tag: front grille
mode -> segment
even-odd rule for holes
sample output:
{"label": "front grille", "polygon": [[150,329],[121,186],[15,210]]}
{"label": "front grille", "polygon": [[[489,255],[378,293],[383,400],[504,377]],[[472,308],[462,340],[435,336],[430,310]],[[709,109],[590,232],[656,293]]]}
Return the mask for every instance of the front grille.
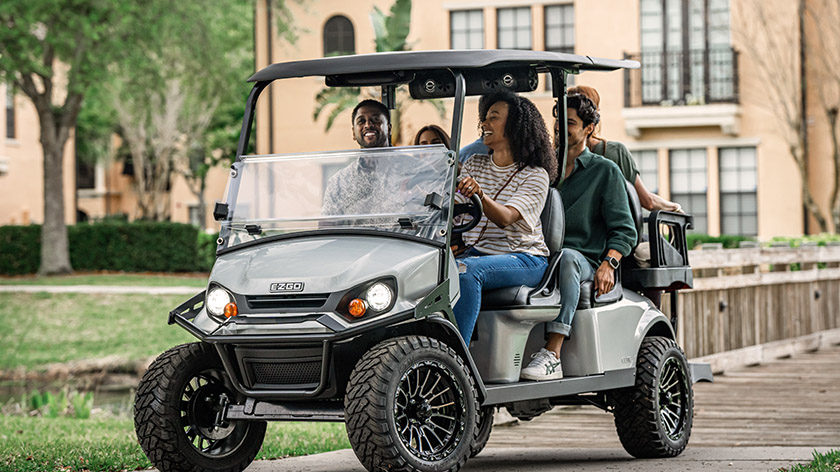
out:
{"label": "front grille", "polygon": [[250,363],[254,376],[255,384],[284,385],[315,384],[319,383],[321,374],[321,360],[316,361],[294,362],[283,363],[263,362],[256,362]]}
{"label": "front grille", "polygon": [[261,309],[284,310],[300,308],[320,308],[324,306],[330,294],[290,294],[288,295],[272,295],[246,296],[246,300],[250,309]]}

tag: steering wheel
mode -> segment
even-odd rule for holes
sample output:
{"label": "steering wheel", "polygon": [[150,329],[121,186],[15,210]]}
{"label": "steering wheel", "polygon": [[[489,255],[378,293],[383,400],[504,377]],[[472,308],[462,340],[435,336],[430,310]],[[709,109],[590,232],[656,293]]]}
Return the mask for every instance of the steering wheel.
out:
{"label": "steering wheel", "polygon": [[481,200],[477,194],[474,194],[467,203],[454,204],[452,218],[464,214],[473,217],[465,223],[453,225],[452,230],[453,234],[456,235],[461,234],[470,230],[477,226],[483,214],[483,207]]}

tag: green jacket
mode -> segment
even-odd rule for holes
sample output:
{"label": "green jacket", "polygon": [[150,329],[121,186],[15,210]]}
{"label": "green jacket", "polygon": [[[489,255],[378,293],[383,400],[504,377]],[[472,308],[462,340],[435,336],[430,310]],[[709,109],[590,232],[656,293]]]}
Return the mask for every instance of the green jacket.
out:
{"label": "green jacket", "polygon": [[625,181],[617,165],[603,157],[595,154],[585,148],[582,154],[576,158],[573,172],[559,187],[565,209],[566,221],[564,246],[579,251],[590,263],[594,268],[598,267],[609,249],[614,249],[624,256],[628,256],[637,243],[637,233],[631,214],[625,187]]}

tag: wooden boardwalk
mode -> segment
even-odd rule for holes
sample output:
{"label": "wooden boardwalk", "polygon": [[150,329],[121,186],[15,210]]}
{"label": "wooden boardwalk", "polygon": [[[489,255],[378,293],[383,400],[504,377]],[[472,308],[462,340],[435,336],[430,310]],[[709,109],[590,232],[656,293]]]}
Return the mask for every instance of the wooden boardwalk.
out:
{"label": "wooden boardwalk", "polygon": [[[695,419],[689,446],[705,447],[764,446],[840,447],[840,346],[833,346],[815,352],[805,353],[755,366],[735,369],[715,377],[715,383],[695,383]],[[531,421],[511,426],[495,426],[487,447],[621,448],[613,423],[612,415],[593,407],[558,408]]]}

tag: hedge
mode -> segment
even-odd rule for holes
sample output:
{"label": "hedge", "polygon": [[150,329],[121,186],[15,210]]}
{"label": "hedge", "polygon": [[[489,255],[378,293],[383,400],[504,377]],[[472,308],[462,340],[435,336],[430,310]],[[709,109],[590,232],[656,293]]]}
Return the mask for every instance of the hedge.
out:
{"label": "hedge", "polygon": [[[73,269],[86,271],[105,270],[136,272],[150,271],[159,272],[174,272],[207,271],[212,264],[213,253],[209,254],[205,243],[201,258],[199,254],[199,232],[197,228],[188,224],[161,222],[137,222],[133,223],[113,223],[79,224],[68,227],[70,258]],[[9,275],[31,274],[37,272],[40,263],[41,231],[40,225],[0,227],[0,274]]]}

